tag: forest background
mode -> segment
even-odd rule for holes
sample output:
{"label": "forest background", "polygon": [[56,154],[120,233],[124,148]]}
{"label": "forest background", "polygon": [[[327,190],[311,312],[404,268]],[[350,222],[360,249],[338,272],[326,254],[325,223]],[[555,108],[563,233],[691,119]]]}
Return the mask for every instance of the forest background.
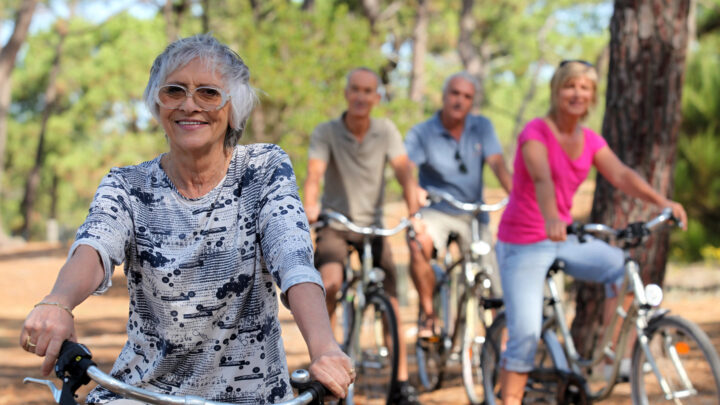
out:
{"label": "forest background", "polygon": [[[12,71],[10,100],[4,140],[0,130],[0,245],[10,237],[39,240],[47,238],[48,224],[58,224],[60,239],[73,238],[75,228],[82,222],[100,179],[111,167],[134,164],[151,159],[168,148],[161,129],[141,103],[152,61],[172,39],[208,31],[237,51],[251,68],[251,84],[261,91],[261,102],[252,115],[241,143],[268,142],[280,144],[292,157],[299,184],[304,181],[310,132],[320,122],[339,116],[345,106],[342,90],[348,70],[365,65],[381,73],[383,101],[374,111],[374,116],[392,118],[402,133],[431,116],[441,105],[441,87],[446,76],[461,70],[471,71],[481,82],[475,109],[491,119],[511,163],[517,137],[525,122],[548,111],[549,79],[560,60],[581,59],[595,63],[600,73],[599,102],[585,124],[601,133],[608,68],[609,25],[614,6],[611,1],[545,0],[302,0],[109,0],[54,0],[37,2],[30,27]],[[691,26],[682,99],[683,122],[678,140],[673,197],[686,206],[690,217],[689,232],[673,234],[671,257],[683,261],[720,262],[720,129],[720,0],[692,0]],[[15,26],[16,12],[29,1],[9,0],[0,4],[0,44],[6,47]],[[388,199],[399,198],[398,186],[392,183]],[[498,185],[491,174],[485,184]]]}

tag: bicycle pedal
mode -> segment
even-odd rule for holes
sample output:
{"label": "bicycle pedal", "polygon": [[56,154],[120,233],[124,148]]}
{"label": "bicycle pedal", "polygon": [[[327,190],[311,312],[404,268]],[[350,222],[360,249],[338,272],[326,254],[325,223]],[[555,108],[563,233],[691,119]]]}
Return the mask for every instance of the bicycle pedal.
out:
{"label": "bicycle pedal", "polygon": [[420,337],[419,339],[426,342],[435,344],[440,342],[441,341],[441,337],[436,335],[432,335],[434,336]]}

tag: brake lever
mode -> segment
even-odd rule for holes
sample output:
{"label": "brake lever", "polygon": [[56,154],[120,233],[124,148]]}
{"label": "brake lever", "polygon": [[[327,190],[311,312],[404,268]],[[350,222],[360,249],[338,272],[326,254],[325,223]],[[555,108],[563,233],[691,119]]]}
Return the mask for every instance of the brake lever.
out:
{"label": "brake lever", "polygon": [[49,388],[52,393],[54,402],[56,403],[60,403],[61,393],[62,391],[55,386],[51,381],[29,377],[23,379],[24,384],[30,383],[34,383],[38,384],[45,385]]}
{"label": "brake lever", "polygon": [[91,366],[97,366],[91,359],[92,355],[84,345],[66,340],[62,345],[54,370],[57,377],[63,381],[63,384],[58,404],[63,405],[77,405],[75,398],[75,394],[78,389],[90,381],[90,377],[86,374],[86,370]]}

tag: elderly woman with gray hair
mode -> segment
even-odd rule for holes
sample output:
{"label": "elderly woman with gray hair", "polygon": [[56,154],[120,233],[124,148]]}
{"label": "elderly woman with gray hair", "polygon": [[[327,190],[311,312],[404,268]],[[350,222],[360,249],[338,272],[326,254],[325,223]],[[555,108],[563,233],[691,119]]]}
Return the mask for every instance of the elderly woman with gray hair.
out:
{"label": "elderly woman with gray hair", "polygon": [[[118,379],[136,386],[167,394],[198,395],[221,402],[269,404],[292,397],[281,333],[275,284],[280,288],[282,302],[291,308],[310,352],[312,375],[341,398],[354,378],[351,362],[334,340],[325,308],[321,277],[313,266],[313,252],[305,214],[298,195],[293,169],[287,155],[277,146],[268,144],[236,145],[256,100],[246,65],[237,54],[207,34],[174,41],[154,62],[144,97],[148,108],[164,129],[170,150],[152,160],[138,165],[112,169],[102,180],[85,221],[79,231],[51,292],[30,312],[22,328],[20,344],[27,350],[45,358],[41,371],[50,373],[64,339],[76,340],[72,310],[92,294],[101,294],[109,288],[114,267],[124,262],[130,301],[126,342],[110,374]],[[125,402],[100,387],[89,394],[87,403]]]}

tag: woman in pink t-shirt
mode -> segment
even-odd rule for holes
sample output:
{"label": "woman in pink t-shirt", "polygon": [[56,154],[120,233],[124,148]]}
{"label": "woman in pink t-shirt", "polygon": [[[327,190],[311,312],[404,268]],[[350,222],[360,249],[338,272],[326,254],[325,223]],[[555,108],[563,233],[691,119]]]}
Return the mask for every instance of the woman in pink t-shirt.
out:
{"label": "woman in pink t-shirt", "polygon": [[505,405],[521,403],[528,372],[533,369],[533,361],[541,329],[544,278],[549,267],[557,257],[566,262],[566,272],[576,278],[606,284],[607,308],[616,301],[615,292],[624,275],[622,250],[590,237],[588,242],[579,244],[574,236],[567,237],[566,228],[572,221],[570,214],[573,196],[593,165],[613,185],[628,194],[663,208],[671,207],[675,216],[687,223],[683,207],[658,193],[634,171],[622,163],[599,135],[580,124],[596,101],[597,72],[591,64],[583,61],[565,61],[560,64],[551,81],[551,105],[547,116],[530,121],[520,134],[514,165],[513,184],[509,202],[499,226],[497,252],[506,309],[509,338],[502,360],[501,386]]}

